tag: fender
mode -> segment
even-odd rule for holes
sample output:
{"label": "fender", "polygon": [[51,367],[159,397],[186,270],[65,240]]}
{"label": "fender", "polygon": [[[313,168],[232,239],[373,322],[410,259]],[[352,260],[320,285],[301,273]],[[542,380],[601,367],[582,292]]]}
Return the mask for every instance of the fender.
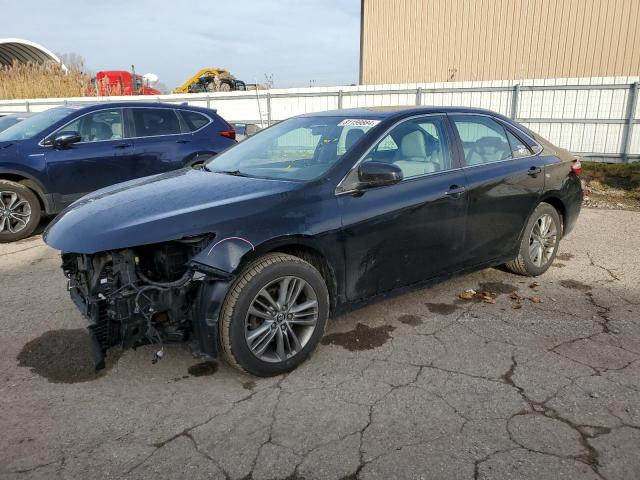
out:
{"label": "fender", "polygon": [[[297,247],[307,247],[321,254],[330,266],[338,264],[343,254],[341,248],[336,240],[336,247],[332,252],[325,251],[314,237],[306,235],[285,235],[275,238],[269,238],[267,231],[260,238],[255,235],[241,236],[217,236],[209,245],[193,258],[191,262],[196,270],[204,268],[204,270],[212,269],[223,276],[234,276],[238,274],[242,267],[252,260],[265,253],[284,247],[288,249]],[[333,276],[340,285],[341,272],[335,272],[331,266]]]}

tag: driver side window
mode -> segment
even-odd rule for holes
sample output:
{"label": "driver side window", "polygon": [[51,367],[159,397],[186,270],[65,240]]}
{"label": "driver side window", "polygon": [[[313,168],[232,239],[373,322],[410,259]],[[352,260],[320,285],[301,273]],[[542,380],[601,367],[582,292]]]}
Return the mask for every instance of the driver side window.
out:
{"label": "driver side window", "polygon": [[446,139],[443,119],[438,116],[426,116],[410,119],[396,126],[383,138],[377,144],[364,161],[372,161],[388,163],[392,163],[402,169],[404,179],[451,169],[452,165],[450,153]]}
{"label": "driver side window", "polygon": [[124,138],[122,109],[114,109],[112,110],[101,110],[83,116],[62,128],[61,131],[68,132],[77,132],[81,138],[80,142],[92,142],[112,140],[116,140]]}

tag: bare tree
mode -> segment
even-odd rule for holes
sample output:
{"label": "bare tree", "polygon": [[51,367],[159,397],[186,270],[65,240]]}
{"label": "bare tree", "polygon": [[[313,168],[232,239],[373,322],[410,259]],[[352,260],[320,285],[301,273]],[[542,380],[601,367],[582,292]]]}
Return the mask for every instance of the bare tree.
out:
{"label": "bare tree", "polygon": [[78,71],[85,71],[85,62],[84,57],[79,54],[75,52],[69,52],[56,55],[59,57],[64,65],[71,70]]}
{"label": "bare tree", "polygon": [[268,89],[273,89],[274,87],[274,77],[273,73],[269,74],[265,73],[264,75],[265,79],[265,87]]}

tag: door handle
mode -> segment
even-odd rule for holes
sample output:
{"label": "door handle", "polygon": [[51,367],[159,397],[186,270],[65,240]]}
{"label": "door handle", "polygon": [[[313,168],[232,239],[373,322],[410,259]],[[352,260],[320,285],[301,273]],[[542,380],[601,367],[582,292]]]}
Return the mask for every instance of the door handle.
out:
{"label": "door handle", "polygon": [[180,144],[184,144],[192,142],[190,141],[192,140],[183,139],[179,139],[181,140],[177,140],[176,143]]}
{"label": "door handle", "polygon": [[530,176],[535,176],[541,173],[542,172],[542,168],[534,166],[531,166],[527,173]]}
{"label": "door handle", "polygon": [[114,148],[120,149],[127,148],[132,146],[132,144],[128,143],[121,143],[123,144],[118,144],[114,145]]}
{"label": "door handle", "polygon": [[467,189],[463,186],[459,186],[454,184],[450,186],[447,192],[445,192],[445,195],[456,199],[461,197],[462,195],[466,190]]}

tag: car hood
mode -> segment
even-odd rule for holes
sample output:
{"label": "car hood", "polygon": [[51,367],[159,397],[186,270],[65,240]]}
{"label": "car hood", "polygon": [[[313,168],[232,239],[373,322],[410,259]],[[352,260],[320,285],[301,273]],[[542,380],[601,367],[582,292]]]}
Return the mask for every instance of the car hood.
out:
{"label": "car hood", "polygon": [[173,240],[205,233],[215,233],[218,225],[239,216],[252,214],[268,205],[267,197],[278,197],[299,186],[299,182],[293,182],[242,177],[192,169],[185,169],[121,183],[95,192],[82,198],[63,211],[49,226],[44,234],[44,240],[48,245],[61,251],[87,254]]}

